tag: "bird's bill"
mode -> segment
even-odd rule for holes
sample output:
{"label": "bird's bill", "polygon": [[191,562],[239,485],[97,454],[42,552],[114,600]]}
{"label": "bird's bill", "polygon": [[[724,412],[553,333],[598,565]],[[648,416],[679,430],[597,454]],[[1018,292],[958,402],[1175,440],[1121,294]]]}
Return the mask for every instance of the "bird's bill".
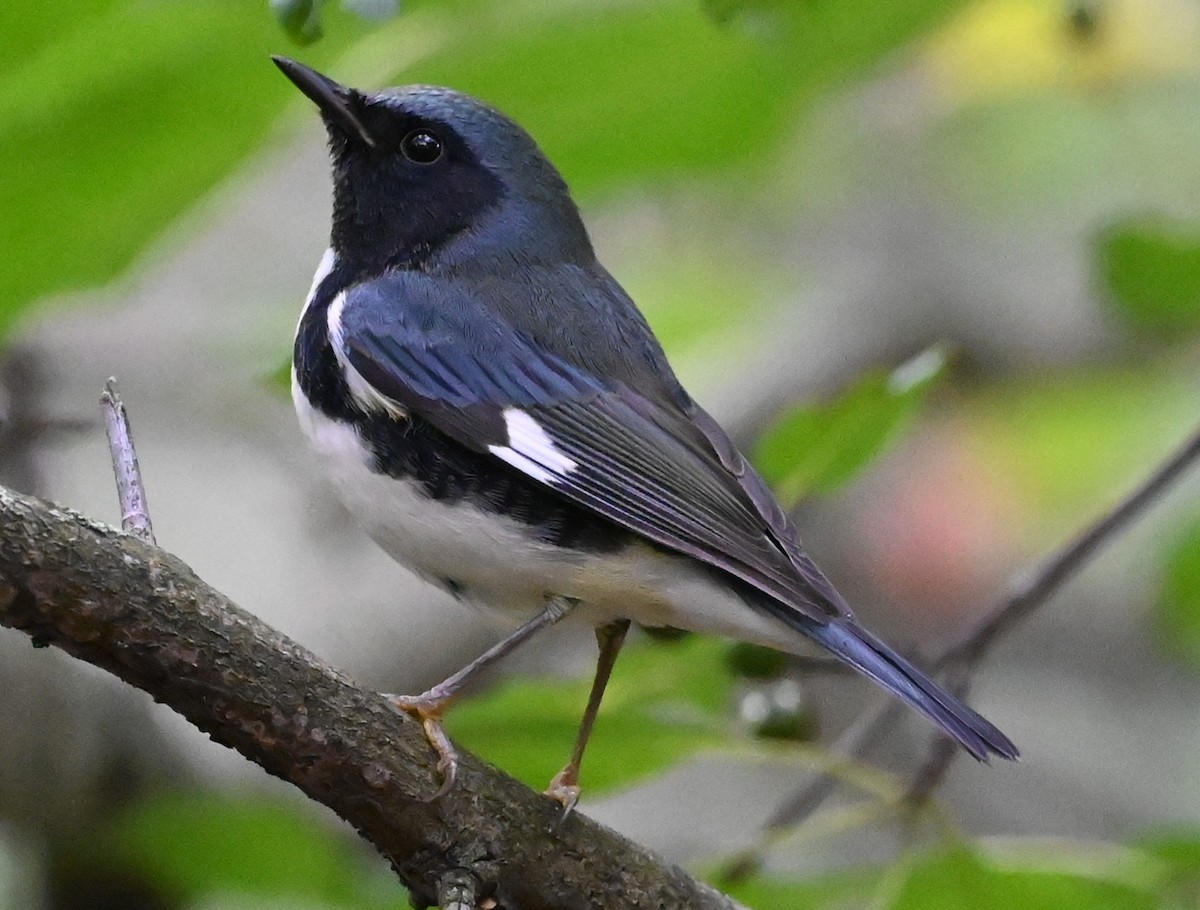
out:
{"label": "bird's bill", "polygon": [[344,129],[360,138],[370,147],[376,144],[369,132],[351,108],[350,103],[353,96],[353,91],[311,68],[288,58],[276,55],[271,58],[282,72],[296,85],[299,90],[317,105],[326,118],[341,125]]}

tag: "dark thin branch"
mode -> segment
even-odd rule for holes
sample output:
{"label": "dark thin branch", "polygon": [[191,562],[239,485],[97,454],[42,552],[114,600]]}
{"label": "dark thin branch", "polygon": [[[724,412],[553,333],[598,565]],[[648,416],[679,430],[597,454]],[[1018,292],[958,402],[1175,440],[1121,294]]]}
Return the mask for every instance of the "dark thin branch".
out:
{"label": "dark thin branch", "polygon": [[418,902],[434,906],[446,893],[446,874],[466,869],[478,880],[477,904],[512,910],[685,907],[700,910],[735,910],[735,902],[577,812],[563,821],[562,808],[462,751],[456,785],[443,799],[431,800],[439,785],[434,756],[418,723],[391,710],[378,694],[364,690],[295,643],[242,610],[198,578],[175,556],[68,510],[0,487],[0,624],[26,632],[38,645],[50,644],[110,672],[177,711],[218,742],[232,748],[325,805],[356,827],[391,863]]}
{"label": "dark thin branch", "polygon": [[972,666],[982,657],[997,638],[1027,617],[1051,597],[1064,582],[1078,571],[1098,548],[1123,530],[1176,481],[1200,458],[1200,430],[1196,430],[1177,451],[1110,512],[1080,533],[1044,563],[1042,567],[1016,586],[1009,596],[967,629],[958,641],[945,650],[937,659],[935,664],[939,669],[960,663]]}
{"label": "dark thin branch", "polygon": [[[996,640],[1019,624],[1050,598],[1066,580],[1074,575],[1100,547],[1129,526],[1200,458],[1200,430],[1197,430],[1156,470],[1113,509],[1079,534],[1048,559],[1040,569],[1019,582],[1009,596],[965,630],[962,636],[934,661],[934,668],[954,674],[953,691],[964,696],[970,684],[970,676]],[[906,799],[915,806],[927,801],[941,784],[959,750],[949,747],[943,737],[937,737],[931,745],[929,755],[910,785]]]}
{"label": "dark thin branch", "polygon": [[954,741],[946,737],[935,737],[931,742],[926,758],[913,777],[905,795],[905,803],[914,808],[922,806],[929,800],[944,781],[958,748]]}
{"label": "dark thin branch", "polygon": [[68,435],[94,429],[94,422],[72,417],[57,417],[46,414],[42,397],[46,385],[45,372],[39,354],[31,349],[7,344],[0,358],[0,481],[36,493],[42,488],[42,478],[38,455],[44,445],[55,442]]}
{"label": "dark thin branch", "polygon": [[122,530],[152,544],[155,540],[143,481],[133,439],[131,427],[125,407],[119,396],[115,378],[109,378],[99,401],[104,412],[106,429],[121,513]]}
{"label": "dark thin branch", "polygon": [[[1024,574],[1007,596],[966,629],[958,639],[929,662],[932,669],[951,676],[948,686],[955,694],[966,696],[973,673],[995,641],[1033,613],[1085,565],[1089,557],[1127,527],[1200,459],[1200,429],[1196,430],[1180,448],[1110,512],[1080,532],[1032,573]],[[785,800],[765,826],[757,842],[737,857],[718,879],[728,886],[751,876],[761,868],[767,847],[787,829],[798,825],[813,814],[834,790],[838,779],[823,771]],[[849,761],[859,761],[882,740],[902,713],[899,703],[892,699],[855,724],[831,751]],[[951,763],[962,751],[948,738],[935,734],[926,758],[910,783],[905,802],[913,806],[925,802],[943,782]]]}
{"label": "dark thin branch", "polygon": [[[912,778],[904,795],[904,803],[914,809],[920,808],[931,798],[944,781],[958,748],[957,744],[948,737],[933,735],[924,760]],[[947,672],[950,678],[946,680],[946,688],[960,699],[966,699],[970,690],[971,676],[976,664],[967,665],[960,663],[949,668]]]}
{"label": "dark thin branch", "polygon": [[902,715],[902,706],[896,699],[880,697],[875,706],[862,714],[829,746],[830,766],[812,775],[806,784],[795,791],[779,805],[764,826],[755,842],[729,859],[714,877],[726,888],[744,881],[760,871],[769,847],[788,830],[813,814],[833,792],[840,780],[836,772],[838,766],[856,762],[885,738]]}

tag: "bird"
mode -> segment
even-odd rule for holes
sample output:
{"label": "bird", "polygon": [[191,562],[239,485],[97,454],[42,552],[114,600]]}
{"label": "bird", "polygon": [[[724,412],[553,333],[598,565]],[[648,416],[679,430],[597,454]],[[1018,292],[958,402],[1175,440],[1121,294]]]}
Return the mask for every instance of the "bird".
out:
{"label": "bird", "polygon": [[520,621],[514,630],[454,675],[418,696],[387,695],[393,708],[419,719],[436,756],[444,794],[453,785],[458,756],[442,725],[447,709],[473,677],[535,634],[569,616],[594,627],[600,656],[580,730],[567,762],[545,791],[570,811],[579,797],[580,766],[601,699],[630,623],[715,634],[796,654],[815,644],[921,713],[978,760],[1019,757],[1009,737],[858,622],[844,598],[802,548],[797,530],[766,484],[717,422],[684,390],[641,311],[599,261],[567,184],[527,131],[486,103],[446,87],[415,85],[370,92],[347,87],[299,62],[276,55],[274,63],[316,106],[328,134],[333,196],[331,238],[305,301],[293,346],[292,392],[299,421],[346,507],[389,556],[455,596]]}

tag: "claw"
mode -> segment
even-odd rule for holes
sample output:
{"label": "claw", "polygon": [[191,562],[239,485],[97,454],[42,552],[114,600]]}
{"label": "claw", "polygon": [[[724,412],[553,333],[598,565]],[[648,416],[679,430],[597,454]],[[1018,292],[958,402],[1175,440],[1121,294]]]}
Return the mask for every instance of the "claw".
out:
{"label": "claw", "polygon": [[578,769],[569,764],[553,778],[545,791],[544,795],[563,805],[564,811],[560,823],[566,820],[574,810],[580,798],[581,790],[577,783]]}
{"label": "claw", "polygon": [[457,753],[442,724],[442,718],[452,699],[433,699],[422,696],[383,695],[390,706],[397,711],[413,716],[421,722],[428,742],[438,757],[436,768],[442,779],[441,786],[429,801],[435,801],[446,795],[454,784],[458,766]]}
{"label": "claw", "polygon": [[418,696],[382,695],[393,709],[416,717],[422,724],[428,742],[438,756],[437,768],[442,777],[442,785],[430,801],[437,800],[450,790],[455,780],[458,763],[457,754],[442,725],[442,717],[468,681],[480,671],[505,655],[538,631],[556,623],[574,608],[578,602],[569,597],[555,596],[548,598],[541,612],[528,620],[506,637],[447,679]]}

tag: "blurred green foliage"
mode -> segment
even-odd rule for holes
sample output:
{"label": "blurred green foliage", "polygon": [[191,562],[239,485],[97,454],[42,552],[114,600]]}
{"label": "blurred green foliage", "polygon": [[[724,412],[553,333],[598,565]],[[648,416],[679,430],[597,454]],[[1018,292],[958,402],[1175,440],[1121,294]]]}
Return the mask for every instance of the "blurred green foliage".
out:
{"label": "blurred green foliage", "polygon": [[1071,86],[1052,86],[1045,90],[964,106],[936,125],[930,152],[936,178],[953,200],[988,218],[1045,216],[1105,218],[1107,212],[1124,213],[1129,206],[1152,210],[1176,211],[1181,199],[1200,198],[1200,183],[1194,168],[1188,167],[1190,152],[1200,140],[1200,98],[1188,83],[1171,80],[1160,82],[1134,82],[1120,90],[1093,94]]}
{"label": "blurred green foliage", "polygon": [[872,866],[861,866],[852,869],[813,877],[803,880],[786,879],[773,876],[760,876],[730,888],[728,893],[753,910],[816,910],[820,908],[865,907],[871,905],[871,900],[885,874],[885,870]]}
{"label": "blurred green foliage", "polygon": [[[762,172],[804,104],[818,88],[859,72],[943,16],[955,4],[944,0],[912,0],[902,4],[846,3],[771,6],[769,28],[720,27],[690,0],[638,5],[598,5],[583,17],[571,6],[431,1],[412,14],[395,18],[361,41],[370,26],[337,4],[320,4],[324,38],[304,51],[306,63],[327,68],[350,46],[356,47],[355,64],[387,73],[388,80],[444,82],[498,101],[540,138],[578,191],[589,196],[643,180],[702,170]],[[6,280],[0,292],[0,336],[36,298],[113,281],[170,224],[264,142],[285,103],[298,104],[294,91],[266,62],[267,55],[288,49],[277,24],[260,4],[201,0],[184,3],[143,3],[136,0],[65,0],[51,4],[23,0],[5,11],[11,26],[0,39],[0,159],[11,163],[0,186],[0,247],[6,255]],[[293,2],[277,7],[293,36],[313,38],[317,3]],[[391,38],[409,53],[384,49]]]}
{"label": "blurred green foliage", "polygon": [[[235,799],[199,789],[151,795],[123,809],[102,833],[72,846],[70,862],[77,867],[100,866],[109,878],[145,882],[174,905],[249,910],[282,905],[327,910],[380,910],[401,906],[390,871],[312,809],[295,800],[263,795]],[[1149,833],[1128,847],[1066,840],[998,839],[974,843],[952,841],[903,857],[891,866],[866,865],[800,880],[764,875],[732,887],[730,894],[755,910],[804,910],[867,905],[885,910],[923,910],[970,907],[985,910],[1075,910],[1148,910],[1152,908],[1193,906],[1200,895],[1200,834],[1192,828]]]}
{"label": "blurred green foliage", "polygon": [[745,180],[762,176],[816,91],[862,71],[942,17],[957,4],[941,0],[881,4],[863,0],[844,0],[838,3],[782,3],[742,6],[755,21],[743,22],[739,13],[723,26],[702,14],[694,0],[663,0],[658,3],[597,5],[584,17],[568,6],[505,7],[498,22],[495,9],[479,2],[474,8],[491,26],[463,28],[437,52],[394,74],[397,79],[449,84],[498,103],[533,134],[584,201],[634,182],[711,172]]}
{"label": "blurred green foliage", "polygon": [[283,28],[294,41],[301,45],[311,44],[324,36],[324,29],[321,22],[321,0],[270,0],[270,5]]}
{"label": "blurred green foliage", "polygon": [[[610,4],[502,3],[497,0],[413,0],[395,20],[372,26],[350,12],[387,14],[390,3],[275,0],[268,4],[206,0],[166,3],[131,0],[15,0],[0,33],[0,155],[7,164],[0,186],[0,244],[7,268],[0,296],[0,336],[40,297],[117,280],[170,226],[270,138],[283,107],[310,110],[265,59],[302,41],[304,60],[356,85],[440,81],[493,100],[535,134],[583,200],[593,204],[629,191],[705,184],[714,202],[711,222],[737,225],[806,154],[837,155],[839,147],[804,149],[799,127],[813,106],[891,57],[921,47],[926,74],[954,72],[958,94],[937,99],[928,141],[916,154],[936,197],[996,218],[1069,214],[1103,229],[1094,248],[1096,273],[1123,320],[1167,340],[1200,327],[1200,237],[1191,220],[1128,219],[1127,210],[1174,211],[1200,194],[1194,158],[1200,143],[1200,94],[1187,78],[1149,80],[1147,60],[1171,73],[1188,71],[1142,47],[1104,57],[1111,4],[1095,5],[1097,20],[1082,31],[1058,2],[980,3],[991,19],[969,16],[934,34],[965,3],[958,0],[680,0]],[[969,442],[1009,479],[1039,521],[1029,535],[1056,539],[1163,451],[1196,414],[1191,365],[1122,363],[1038,372],[946,397]],[[129,869],[195,906],[315,906],[347,909],[395,906],[396,896],[321,818],[275,801],[174,794],[136,805],[77,849],[76,862]],[[736,892],[751,907],[1182,907],[1200,904],[1200,835],[1182,831],[1149,838],[1132,849],[1041,841],[959,844],[804,881],[757,879]],[[692,638],[670,646],[629,648],[612,681],[582,775],[587,797],[658,775],[701,751],[745,749],[748,738],[730,718],[737,687],[724,644]],[[757,462],[788,501],[835,489],[856,475],[909,424],[942,374],[943,358],[935,349],[896,370],[867,373],[830,401],[799,406],[770,429],[757,450]],[[781,262],[736,246],[736,227],[714,244],[650,249],[626,282],[672,348],[715,338],[732,345]],[[586,679],[554,683],[516,679],[457,707],[448,720],[455,737],[536,788],[543,787],[567,757],[588,691]],[[1194,666],[1200,665],[1200,531],[1188,527],[1168,553],[1159,626],[1166,644]],[[1018,35],[1022,43],[987,57],[976,40],[981,34]]]}
{"label": "blurred green foliage", "polygon": [[[676,765],[700,751],[728,748],[731,744],[729,713],[733,678],[724,660],[724,645],[713,639],[693,637],[674,643],[627,647],[606,693],[580,779],[588,793],[599,793],[618,787],[627,787]],[[565,763],[573,743],[591,683],[586,678],[557,681],[518,678],[506,680],[484,694],[464,702],[447,715],[447,727],[456,739],[535,789],[543,789]]]}
{"label": "blurred green foliage", "polygon": [[784,908],[791,910],[861,906],[890,910],[960,910],[965,907],[982,910],[1132,910],[1191,905],[1174,901],[1187,893],[1179,876],[1193,856],[1196,842],[1185,838],[1129,848],[1103,844],[1032,839],[996,840],[974,844],[950,841],[930,850],[914,854],[890,867],[866,867],[798,882],[768,876],[735,888],[733,895],[755,909]]}
{"label": "blurred green foliage", "polygon": [[[107,283],[122,275],[138,255],[247,156],[260,148],[295,91],[273,71],[266,56],[281,49],[280,29],[259,3],[192,0],[186,3],[146,3],[135,0],[22,0],[5,8],[7,25],[0,33],[0,160],[7,164],[0,185],[0,248],[5,254],[5,280],[0,286],[0,338],[28,304],[43,296]],[[352,16],[333,35],[310,52],[314,63],[326,63],[367,27]]]}
{"label": "blurred green foliage", "polygon": [[1164,578],[1156,613],[1160,641],[1167,652],[1184,661],[1195,670],[1200,670],[1200,521],[1196,521],[1175,538],[1165,557]]}
{"label": "blurred green foliage", "polygon": [[1109,228],[1097,241],[1098,270],[1116,310],[1135,327],[1173,337],[1200,328],[1200,227],[1160,221],[1148,221],[1121,222]]}
{"label": "blurred green foliage", "polygon": [[811,492],[828,493],[844,483],[876,457],[914,415],[945,366],[945,356],[940,347],[928,349],[890,372],[872,371],[860,376],[852,386],[834,399],[821,404],[801,406],[779,420],[760,438],[754,461],[785,504],[794,504]]}
{"label": "blurred green foliage", "polygon": [[148,796],[122,809],[102,832],[93,832],[64,851],[66,868],[58,876],[77,874],[86,879],[89,870],[103,869],[108,878],[138,883],[176,906],[215,906],[236,910],[282,905],[327,910],[382,910],[403,904],[390,871],[318,808],[301,800],[243,793],[233,797],[203,790],[185,790]]}
{"label": "blurred green foliage", "polygon": [[1031,548],[1044,548],[1112,505],[1124,490],[1131,487],[1144,467],[1165,458],[1197,419],[1194,378],[1189,367],[1158,363],[1067,367],[1008,377],[1002,389],[976,388],[949,409],[964,432],[965,443],[1010,484],[1004,494],[1016,497],[1031,519],[1022,527]]}
{"label": "blurred green foliage", "polygon": [[[270,6],[285,31],[297,44],[306,46],[324,37],[325,32],[322,20],[323,0],[269,0]],[[399,8],[399,0],[342,0],[342,8],[368,19],[381,20],[394,16]]]}
{"label": "blurred green foliage", "polygon": [[1164,863],[1166,868],[1164,887],[1167,900],[1163,903],[1175,907],[1200,907],[1200,827],[1193,826],[1159,830],[1146,834],[1135,843],[1137,847]]}
{"label": "blurred green foliage", "polygon": [[1117,848],[1099,845],[1092,855],[1071,849],[1070,843],[1039,843],[1032,841],[1007,854],[991,852],[965,844],[918,858],[905,872],[892,897],[883,905],[896,910],[954,910],[967,906],[984,910],[1012,910],[1069,907],[1079,910],[1149,910],[1160,905],[1158,865],[1146,856],[1130,856]]}

